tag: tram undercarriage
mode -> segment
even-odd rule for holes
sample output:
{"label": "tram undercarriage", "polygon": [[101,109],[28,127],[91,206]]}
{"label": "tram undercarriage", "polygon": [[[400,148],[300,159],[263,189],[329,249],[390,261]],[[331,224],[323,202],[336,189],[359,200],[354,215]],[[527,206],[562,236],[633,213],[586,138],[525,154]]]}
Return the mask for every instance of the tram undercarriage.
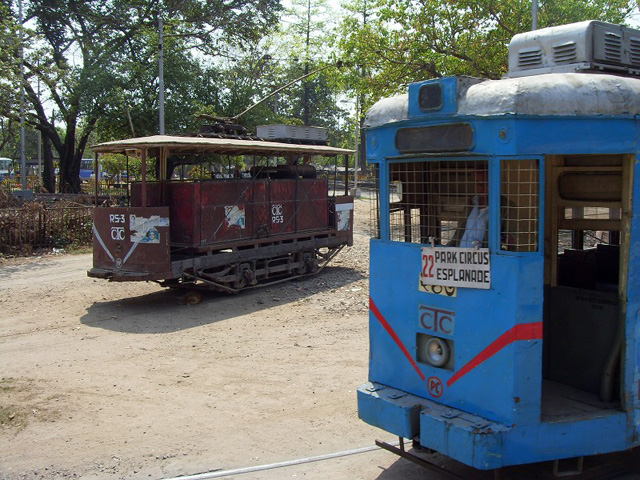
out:
{"label": "tram undercarriage", "polygon": [[[159,281],[162,287],[213,290],[229,293],[237,293],[244,289],[269,285],[281,281],[317,274],[342,250],[343,245],[325,248],[306,249],[304,244],[317,243],[313,241],[300,242],[302,250],[290,253],[290,247],[278,245],[253,249],[248,254],[244,251],[223,253],[212,257],[206,256],[200,261],[191,259],[172,262],[172,271],[180,271],[180,277]],[[278,251],[270,256],[263,256]],[[224,258],[214,258],[220,256]]]}
{"label": "tram undercarriage", "polygon": [[[299,242],[302,250],[297,252],[286,252],[291,248],[274,246],[258,248],[251,251],[225,252],[214,255],[207,255],[193,259],[175,260],[171,262],[171,272],[177,272],[177,276],[161,280],[149,279],[169,288],[212,290],[235,294],[245,289],[270,285],[280,281],[293,279],[318,274],[343,249],[344,245],[315,248],[307,251],[308,243],[319,243],[314,241]],[[144,280],[139,272],[116,271],[94,268],[89,271],[89,277],[118,281]],[[269,257],[269,252],[279,251],[283,252]]]}

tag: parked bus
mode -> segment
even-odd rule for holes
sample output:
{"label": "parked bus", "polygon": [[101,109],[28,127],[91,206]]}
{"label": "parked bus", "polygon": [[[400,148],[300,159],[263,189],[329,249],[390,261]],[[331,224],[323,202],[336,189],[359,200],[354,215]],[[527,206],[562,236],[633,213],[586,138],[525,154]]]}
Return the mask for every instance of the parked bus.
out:
{"label": "parked bus", "polygon": [[0,181],[12,177],[14,172],[12,160],[8,158],[4,157],[0,157]]}

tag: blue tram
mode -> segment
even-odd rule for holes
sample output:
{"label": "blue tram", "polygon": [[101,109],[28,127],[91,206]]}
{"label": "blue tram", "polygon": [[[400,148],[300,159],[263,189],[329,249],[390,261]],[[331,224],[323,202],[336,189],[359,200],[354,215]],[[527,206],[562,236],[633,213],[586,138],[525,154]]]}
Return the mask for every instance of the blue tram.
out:
{"label": "blue tram", "polygon": [[370,241],[370,354],[369,381],[358,388],[358,412],[363,421],[479,469],[581,457],[630,449],[640,443],[640,215],[632,215],[640,210],[640,78],[640,30],[593,21],[518,34],[509,45],[509,75],[503,79],[441,78],[409,85],[408,94],[379,101],[366,115],[366,160],[377,168],[379,181],[378,237]]}

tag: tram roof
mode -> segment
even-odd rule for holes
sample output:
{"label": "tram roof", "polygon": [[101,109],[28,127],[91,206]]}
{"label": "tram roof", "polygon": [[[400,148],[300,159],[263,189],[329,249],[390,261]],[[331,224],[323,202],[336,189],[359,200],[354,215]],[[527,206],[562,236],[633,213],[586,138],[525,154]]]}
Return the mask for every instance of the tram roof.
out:
{"label": "tram roof", "polygon": [[101,143],[93,146],[92,151],[99,153],[125,153],[129,150],[136,149],[151,149],[164,147],[169,148],[172,152],[187,153],[210,153],[228,155],[243,155],[254,154],[274,156],[292,154],[329,156],[354,153],[353,150],[320,145],[293,144],[269,141],[220,138],[194,137],[165,135],[155,135],[146,137],[141,137]]}
{"label": "tram roof", "polygon": [[[633,115],[640,114],[640,79],[597,73],[554,73],[496,80],[486,80],[461,89],[457,93],[458,110],[456,115],[483,116],[508,115],[554,116],[607,115]],[[365,127],[375,127],[390,123],[409,119],[408,108],[409,101],[408,94],[379,100],[367,113]],[[435,111],[430,117],[437,115]]]}

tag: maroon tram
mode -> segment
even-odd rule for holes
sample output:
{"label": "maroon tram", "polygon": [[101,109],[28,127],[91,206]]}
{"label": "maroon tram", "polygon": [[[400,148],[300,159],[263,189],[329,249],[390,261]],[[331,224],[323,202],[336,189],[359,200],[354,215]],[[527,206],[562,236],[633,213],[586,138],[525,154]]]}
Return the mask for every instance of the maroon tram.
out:
{"label": "maroon tram", "polygon": [[[95,209],[93,228],[93,267],[88,276],[116,281],[155,281],[166,287],[210,289],[233,293],[249,287],[318,272],[346,245],[352,245],[353,197],[348,195],[348,156],[352,151],[319,144],[264,140],[256,137],[220,135],[214,132],[190,136],[155,136],[103,143],[93,147],[94,154],[117,153],[141,158],[141,179],[129,185],[128,206],[100,206]],[[319,157],[333,158],[335,165],[329,176],[320,176],[311,160]],[[184,177],[185,168],[197,173],[196,179]],[[336,162],[344,158],[344,167],[338,169]],[[344,189],[344,195],[338,195],[337,188]]]}

